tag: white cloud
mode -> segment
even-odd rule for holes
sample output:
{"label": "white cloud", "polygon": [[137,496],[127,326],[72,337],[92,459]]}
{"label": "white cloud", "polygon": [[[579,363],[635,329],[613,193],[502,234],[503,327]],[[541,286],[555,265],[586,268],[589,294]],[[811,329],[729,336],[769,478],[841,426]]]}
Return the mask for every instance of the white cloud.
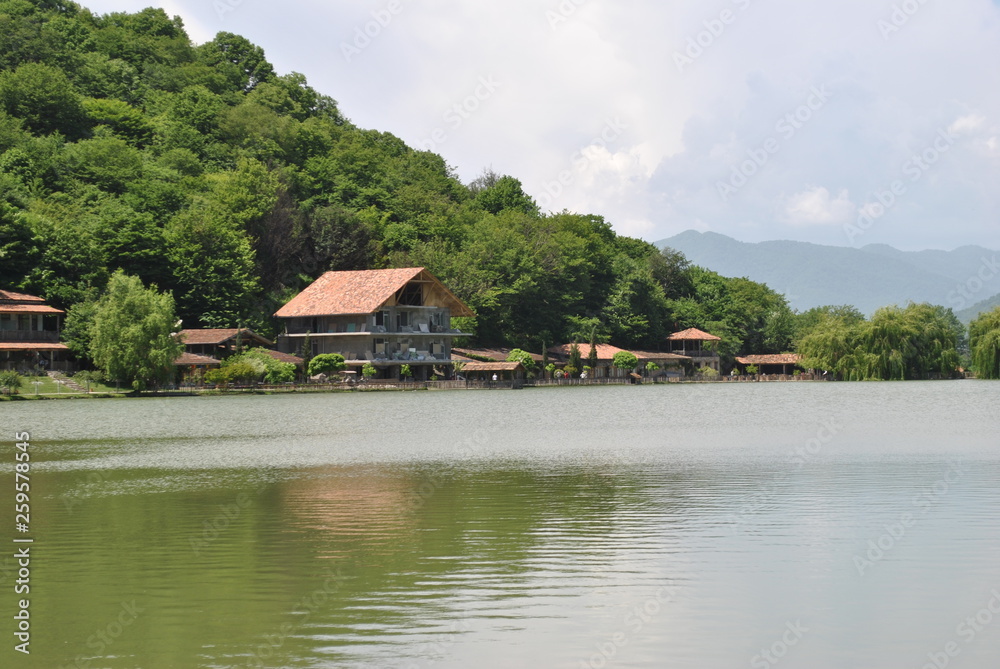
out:
{"label": "white cloud", "polygon": [[787,198],[784,208],[784,219],[793,226],[803,226],[841,224],[851,219],[856,213],[856,206],[851,200],[847,190],[841,190],[836,198],[832,197],[827,188],[823,187],[815,187]]}
{"label": "white cloud", "polygon": [[[622,231],[657,240],[697,226],[751,240],[780,238],[843,244],[843,238],[822,221],[846,211],[842,189],[862,203],[901,176],[901,166],[948,127],[961,138],[925,178],[909,186],[904,207],[893,209],[865,239],[905,247],[952,247],[973,242],[1000,248],[1000,195],[993,186],[1000,178],[993,119],[1000,117],[1000,88],[984,84],[983,64],[1000,59],[1000,7],[985,0],[955,0],[947,4],[929,3],[886,40],[877,23],[892,15],[891,1],[849,0],[773,4],[747,0],[723,0],[719,3],[583,2],[553,30],[546,11],[560,11],[558,0],[481,3],[399,1],[402,10],[348,63],[340,46],[389,5],[389,0],[331,3],[308,0],[285,4],[250,0],[220,0],[237,6],[221,18],[208,2],[169,0],[168,11],[181,14],[200,39],[219,30],[234,31],[263,46],[278,71],[302,71],[316,88],[338,99],[345,114],[360,126],[392,132],[413,146],[430,136],[451,104],[469,94],[481,76],[495,76],[504,86],[435,149],[469,181],[486,165],[518,177],[536,198],[612,118],[619,117],[629,126],[593,167],[561,192],[556,207],[602,214]],[[780,150],[726,203],[720,199],[714,185],[729,175],[731,166],[772,136],[780,140]],[[789,139],[776,132],[775,122],[802,103],[812,87],[826,85],[832,99]],[[97,0],[87,5],[99,11],[142,9],[151,0]],[[680,71],[674,56],[700,37],[702,52]],[[713,22],[727,8],[735,18],[720,32]],[[789,193],[798,194],[790,212],[774,205]],[[817,183],[833,189],[826,200],[812,187]],[[719,34],[704,37],[707,21]]]}

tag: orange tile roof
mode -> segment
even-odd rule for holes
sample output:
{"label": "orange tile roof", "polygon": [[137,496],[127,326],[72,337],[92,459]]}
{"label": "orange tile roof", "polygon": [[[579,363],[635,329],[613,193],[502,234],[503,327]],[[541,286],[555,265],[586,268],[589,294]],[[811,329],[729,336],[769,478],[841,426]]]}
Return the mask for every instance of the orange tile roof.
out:
{"label": "orange tile roof", "polygon": [[[453,347],[452,351],[464,357],[472,359],[485,359],[496,362],[506,362],[510,354],[515,349],[505,348],[497,348],[493,349],[479,348],[457,348]],[[528,352],[530,356],[535,362],[542,362],[544,356]]]}
{"label": "orange tile roof", "polygon": [[12,301],[27,302],[44,303],[43,299],[39,297],[31,295],[14,292],[12,291],[0,290],[0,301]]}
{"label": "orange tile roof", "polygon": [[447,289],[438,279],[422,268],[330,272],[325,273],[302,292],[281,308],[275,315],[280,318],[371,314],[375,312],[411,281],[419,277],[435,282],[451,300],[452,316],[474,316],[473,312]]}
{"label": "orange tile roof", "polygon": [[688,356],[673,353],[659,352],[633,351],[633,352],[640,361],[657,360],[672,360],[680,362],[692,359]]}
{"label": "orange tile roof", "polygon": [[185,329],[180,332],[182,342],[186,345],[219,345],[237,338],[240,333],[244,338],[261,343],[267,346],[273,345],[273,343],[248,329]]}
{"label": "orange tile roof", "polygon": [[[608,344],[595,344],[598,360],[613,360],[615,354],[624,350]],[[568,358],[571,350],[572,344],[566,344],[559,346],[548,348],[549,353],[562,357]],[[579,349],[582,360],[587,361],[591,347],[589,343],[582,343],[577,345]]]}
{"label": "orange tile roof", "polygon": [[15,313],[38,314],[64,314],[64,311],[44,304],[8,304],[0,303],[0,313]]}
{"label": "orange tile roof", "polygon": [[793,364],[797,364],[801,361],[802,356],[798,354],[773,354],[769,355],[750,355],[742,357],[737,357],[735,361],[745,365],[775,365],[780,364],[784,365]]}
{"label": "orange tile roof", "polygon": [[304,359],[290,354],[272,350],[265,350],[264,352],[271,357],[280,362],[295,364],[295,365],[300,366],[304,364]]}
{"label": "orange tile roof", "polygon": [[52,314],[65,314],[63,310],[54,308],[45,304],[43,299],[36,296],[9,291],[4,290],[0,290],[0,313]]}
{"label": "orange tile roof", "polygon": [[703,341],[721,341],[721,338],[695,328],[691,328],[686,330],[672,334],[668,338],[668,340],[680,340]]}
{"label": "orange tile roof", "polygon": [[220,361],[210,357],[184,352],[172,363],[176,366],[219,366],[221,365]]}
{"label": "orange tile roof", "polygon": [[516,362],[486,362],[474,361],[463,364],[462,373],[469,372],[504,372],[523,371],[523,364]]}
{"label": "orange tile roof", "polygon": [[0,351],[68,351],[69,349],[67,345],[60,343],[21,342],[0,342]]}

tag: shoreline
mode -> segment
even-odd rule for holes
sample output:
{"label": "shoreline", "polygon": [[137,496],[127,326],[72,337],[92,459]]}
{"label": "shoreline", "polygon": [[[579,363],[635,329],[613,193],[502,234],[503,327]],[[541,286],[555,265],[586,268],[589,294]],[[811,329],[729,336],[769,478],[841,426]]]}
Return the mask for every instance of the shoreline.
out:
{"label": "shoreline", "polygon": [[[0,395],[0,402],[91,400],[156,399],[183,397],[214,397],[248,395],[264,396],[301,394],[305,395],[326,394],[388,392],[498,391],[572,387],[697,385],[767,383],[873,383],[860,381],[833,381],[821,379],[800,379],[784,378],[780,379],[735,377],[715,379],[688,379],[664,381],[648,381],[636,384],[624,379],[574,380],[560,382],[546,381],[542,383],[501,381],[493,382],[429,382],[362,384],[346,387],[339,385],[298,385],[287,387],[258,387],[232,388],[227,390],[209,389],[186,389],[155,391],[144,391],[138,394],[123,392],[57,393]],[[973,378],[929,379],[921,381],[947,381],[980,380]],[[921,383],[920,379],[895,383]]]}

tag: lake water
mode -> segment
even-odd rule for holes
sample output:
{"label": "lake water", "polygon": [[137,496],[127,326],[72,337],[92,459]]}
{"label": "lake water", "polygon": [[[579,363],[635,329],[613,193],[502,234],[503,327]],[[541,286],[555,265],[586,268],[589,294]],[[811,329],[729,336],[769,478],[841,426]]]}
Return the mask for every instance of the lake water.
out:
{"label": "lake water", "polygon": [[[521,391],[388,393],[0,403],[3,432],[0,521],[7,546],[0,561],[3,667],[388,667],[392,668],[589,667],[723,668],[727,667],[996,669],[1000,662],[1000,383],[962,381],[896,384],[738,384],[530,389]],[[31,432],[31,656],[13,652],[16,569],[12,569],[14,432]]]}

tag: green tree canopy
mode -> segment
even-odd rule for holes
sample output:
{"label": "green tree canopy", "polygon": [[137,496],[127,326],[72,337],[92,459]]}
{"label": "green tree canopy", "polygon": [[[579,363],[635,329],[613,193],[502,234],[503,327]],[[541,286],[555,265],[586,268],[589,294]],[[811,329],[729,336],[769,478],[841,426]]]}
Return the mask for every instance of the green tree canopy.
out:
{"label": "green tree canopy", "polygon": [[116,271],[109,280],[106,291],[98,301],[94,310],[90,346],[90,356],[107,378],[126,383],[136,391],[167,382],[174,373],[174,362],[183,351],[183,346],[173,334],[177,323],[173,299],[169,294],[160,293],[154,288],[145,288],[140,279]]}
{"label": "green tree canopy", "polygon": [[309,377],[321,374],[336,374],[346,369],[346,365],[345,358],[339,354],[321,354],[312,358],[309,364],[308,371]]}
{"label": "green tree canopy", "polygon": [[973,365],[979,378],[986,379],[1000,379],[1000,306],[984,313],[971,322],[969,329],[971,354]]}
{"label": "green tree canopy", "polygon": [[618,351],[613,358],[613,364],[616,368],[627,371],[635,369],[638,364],[638,359],[636,355],[628,351]]}

